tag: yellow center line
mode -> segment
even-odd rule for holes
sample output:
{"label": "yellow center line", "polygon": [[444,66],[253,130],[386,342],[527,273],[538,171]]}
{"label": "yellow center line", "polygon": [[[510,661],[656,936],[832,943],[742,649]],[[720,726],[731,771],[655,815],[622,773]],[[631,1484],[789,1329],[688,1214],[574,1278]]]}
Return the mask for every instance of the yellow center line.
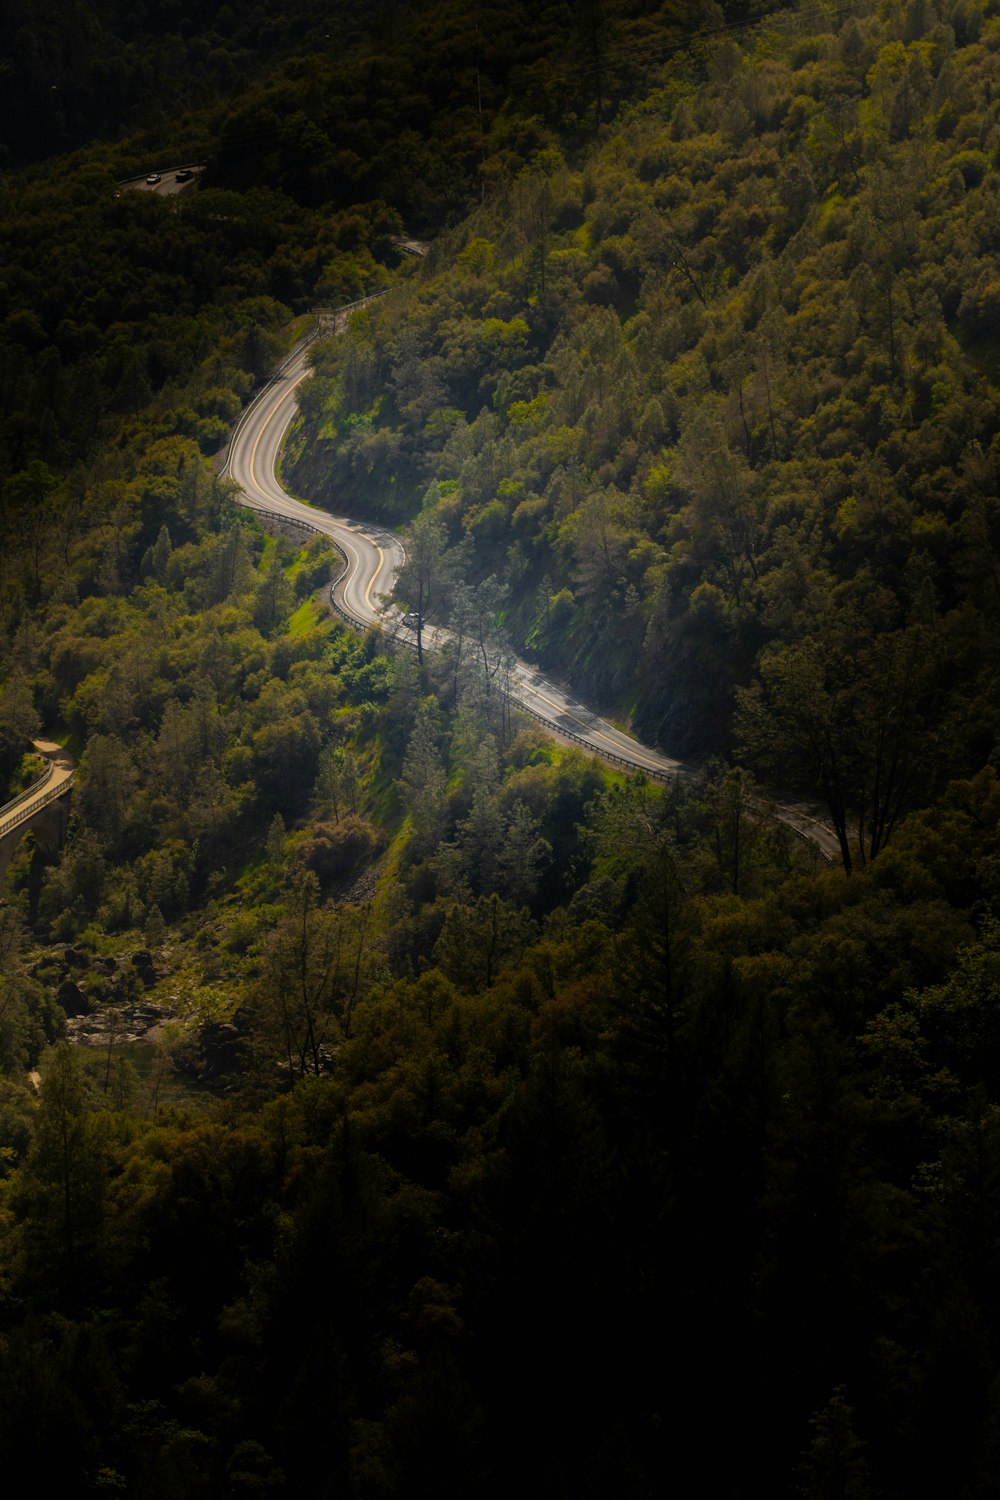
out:
{"label": "yellow center line", "polygon": [[[256,476],[256,464],[258,449],[266,431],[279,413],[287,394],[295,388],[310,372],[305,368],[292,380],[288,381],[262,422],[250,452],[249,471],[251,480],[265,500],[270,502],[264,487],[259,485]],[[366,588],[364,598],[366,604],[374,613],[378,613],[371,598],[373,588],[385,565],[385,554],[381,546],[371,538],[365,537],[377,550],[379,563]],[[349,584],[353,576],[350,559],[348,559],[348,568],[339,585],[344,590]],[[364,538],[365,533],[358,527],[346,523],[344,528]]]}
{"label": "yellow center line", "polygon": [[[560,716],[569,718],[572,722],[577,723],[587,736],[605,743],[621,758],[625,758],[625,747],[610,738],[599,730],[593,729],[564,706],[558,704],[536,689],[525,683],[526,690],[543,702]],[[255,465],[258,448],[266,430],[275,417],[283,401],[284,391],[261,425],[251,451],[249,470],[251,478],[256,485]],[[376,613],[371,597],[373,588],[385,565],[385,554],[381,546],[368,537],[379,556],[379,563],[366,588],[364,596],[366,605]],[[636,749],[640,751],[640,755],[635,755],[630,744],[627,748],[635,764],[663,772],[663,768],[650,758],[643,762],[641,755],[642,747],[637,744]],[[293,389],[304,377],[307,372],[303,371],[285,390]],[[345,586],[350,582],[350,568],[341,583]],[[352,526],[348,528],[363,536],[360,530]]]}
{"label": "yellow center line", "polygon": [[365,592],[365,601],[369,608],[374,610],[375,608],[371,601],[371,592],[375,582],[382,570],[385,560],[385,555],[380,545],[374,543],[379,556],[379,564],[368,585]]}
{"label": "yellow center line", "polygon": [[[305,377],[308,371],[303,369],[293,381],[289,382],[279,394],[261,425],[256,439],[251,450],[249,468],[250,476],[253,483],[257,485],[255,466],[258,447],[266,431],[278,412],[287,393],[295,388]],[[258,486],[261,492],[265,493],[262,486]],[[292,419],[290,418],[286,425],[290,425]]]}
{"label": "yellow center line", "polygon": [[268,427],[273,419],[276,410],[280,404],[280,400],[272,406],[265,419],[260,426],[257,437],[252,447],[250,456],[249,469],[251,482],[264,494],[263,487],[258,484],[255,471],[256,461],[258,448]]}

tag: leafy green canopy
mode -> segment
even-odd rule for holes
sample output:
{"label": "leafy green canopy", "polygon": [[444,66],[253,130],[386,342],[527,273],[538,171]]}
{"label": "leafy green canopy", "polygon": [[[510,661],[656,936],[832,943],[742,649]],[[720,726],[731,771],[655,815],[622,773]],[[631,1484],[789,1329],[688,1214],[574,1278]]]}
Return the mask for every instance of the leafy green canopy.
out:
{"label": "leafy green canopy", "polygon": [[956,4],[779,13],[759,26],[718,34],[649,68],[656,87],[624,109],[585,158],[546,141],[432,252],[416,282],[356,320],[348,338],[318,354],[289,477],[321,502],[350,492],[370,514],[391,517],[432,509],[474,580],[496,577],[509,593],[504,622],[513,642],[675,753],[742,750],[780,786],[811,792],[868,858],[880,848],[903,808],[930,796],[945,776],[974,770],[996,740],[997,366],[995,296],[998,129],[992,86],[1000,18]]}
{"label": "leafy green canopy", "polygon": [[[1000,797],[987,755],[995,738],[995,109],[990,88],[999,22],[988,5],[802,7],[755,31],[722,31],[691,55],[644,49],[658,88],[610,126],[612,93],[590,73],[575,140],[605,123],[593,155],[555,150],[553,117],[530,121],[485,99],[482,122],[499,165],[476,215],[401,296],[318,355],[294,477],[316,494],[357,494],[372,515],[427,517],[436,607],[457,616],[463,645],[423,666],[333,628],[307,601],[328,563],[266,539],[236,512],[203,460],[218,430],[183,427],[213,415],[221,425],[281,344],[275,197],[211,192],[178,207],[121,199],[153,268],[202,213],[212,331],[166,375],[178,323],[154,357],[121,358],[106,426],[56,459],[18,397],[5,406],[3,623],[13,677],[81,749],[76,822],[60,864],[25,858],[9,887],[30,918],[112,965],[143,936],[181,1004],[218,1009],[197,1040],[228,1051],[233,1092],[203,1113],[162,1108],[162,1071],[184,1051],[164,1035],[147,1085],[105,1051],[94,1068],[59,1046],[53,968],[71,962],[65,944],[42,956],[15,905],[0,909],[0,1425],[5,1453],[41,1467],[64,1493],[407,1495],[529,1494],[660,1495],[689,1475],[732,1497],[760,1473],[778,1494],[980,1497],[997,1491],[997,885]],[[775,829],[747,772],[714,766],[692,790],[620,783],[509,722],[494,665],[499,626],[673,742],[729,747],[736,694],[741,744],[770,773],[822,790],[862,868],[816,876]],[[5,324],[41,410],[75,410],[45,347],[49,329],[31,208],[11,273],[32,287],[40,332],[12,301]],[[968,762],[978,769],[904,822],[904,808]],[[647,40],[664,17],[633,7],[619,36]],[[304,242],[295,252],[297,309],[317,284]],[[117,338],[110,305],[92,316],[101,360]],[[145,352],[145,315],[136,289],[126,332]],[[550,51],[523,69],[530,89],[552,79]],[[141,983],[135,964],[115,973],[119,1001]],[[461,556],[478,593],[448,573]],[[230,248],[253,298],[230,281]]]}

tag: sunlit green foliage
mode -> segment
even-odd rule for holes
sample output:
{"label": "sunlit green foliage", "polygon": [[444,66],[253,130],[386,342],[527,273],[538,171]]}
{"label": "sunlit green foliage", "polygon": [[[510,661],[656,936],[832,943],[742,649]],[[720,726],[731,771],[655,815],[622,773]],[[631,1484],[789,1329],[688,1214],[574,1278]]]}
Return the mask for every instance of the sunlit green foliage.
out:
{"label": "sunlit green foliage", "polygon": [[[735,1497],[761,1474],[777,1494],[984,1497],[998,1489],[1000,1083],[996,610],[997,6],[950,0],[830,8],[599,2],[496,10],[446,3],[342,9],[348,30],[255,85],[240,57],[267,26],[277,48],[327,39],[306,2],[274,17],[210,6],[211,40],[153,0],[129,14],[149,53],[106,46],[117,7],[11,9],[0,25],[0,56],[20,21],[25,68],[0,110],[7,123],[74,45],[75,79],[37,148],[130,115],[140,88],[186,58],[162,104],[244,72],[233,100],[215,105],[209,170],[177,200],[114,191],[148,149],[137,137],[52,172],[5,178],[0,306],[0,774],[12,790],[31,773],[24,742],[40,728],[68,735],[80,764],[62,851],[24,841],[0,905],[0,1438],[7,1453],[69,1495],[660,1495],[686,1481]],[[315,352],[284,474],[298,491],[411,529],[399,601],[452,624],[449,648],[420,662],[375,630],[358,640],[325,607],[330,550],[263,534],[209,464],[245,399],[306,324],[292,316],[394,285]],[[667,788],[619,775],[518,721],[507,692],[511,641],[671,748],[717,754]],[[850,880],[784,825],[739,755],[777,787],[823,798]],[[154,1041],[125,1055],[114,1029],[143,996],[168,1006]],[[92,1006],[108,1025],[99,1049],[61,1046],[66,1011]],[[427,259],[402,270],[403,225],[436,233]]]}
{"label": "sunlit green foliage", "polygon": [[[677,752],[729,751],[738,702],[744,743],[771,772],[826,800],[833,818],[861,828],[862,850],[947,773],[970,771],[996,732],[992,558],[997,384],[988,289],[995,277],[996,125],[986,86],[996,31],[955,6],[844,17],[782,17],[708,41],[694,68],[675,55],[645,66],[664,86],[618,116],[586,159],[546,144],[495,185],[479,210],[430,258],[418,283],[356,320],[349,337],[321,352],[303,416],[302,452],[324,455],[291,471],[319,499],[350,490],[370,513],[394,516],[419,504],[427,528],[428,478],[438,481],[436,513],[474,580],[496,576],[510,591],[505,625],[513,640]],[[836,791],[819,763],[766,755],[751,720],[762,683],[793,679],[803,642],[823,633],[823,650],[850,658],[859,691],[832,690],[841,735],[855,742]],[[918,649],[921,683],[905,667],[906,644],[922,630],[934,649]],[[865,622],[849,645],[821,622],[846,616]],[[873,752],[894,784],[872,789],[867,757]],[[777,738],[791,727],[773,695],[766,701]]]}

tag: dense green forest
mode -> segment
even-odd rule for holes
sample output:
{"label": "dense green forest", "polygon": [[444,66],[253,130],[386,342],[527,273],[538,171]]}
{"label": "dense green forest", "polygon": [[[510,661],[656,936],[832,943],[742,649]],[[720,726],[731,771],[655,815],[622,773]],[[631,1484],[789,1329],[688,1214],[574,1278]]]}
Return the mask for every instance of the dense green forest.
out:
{"label": "dense green forest", "polygon": [[349,493],[378,513],[433,507],[480,577],[497,576],[507,589],[513,638],[674,753],[742,753],[768,775],[813,782],[838,826],[856,825],[862,857],[877,853],[904,808],[981,765],[996,738],[996,276],[998,116],[989,94],[998,36],[987,22],[964,46],[931,6],[910,9],[901,30],[852,14],[835,34],[820,30],[821,12],[774,19],[745,54],[730,34],[713,45],[704,79],[688,61],[671,60],[661,89],[622,111],[597,148],[571,161],[551,142],[457,230],[442,239],[418,287],[384,302],[323,356],[304,404],[301,456],[287,468],[292,485],[322,502]]}
{"label": "dense green forest", "polygon": [[202,0],[195,18],[176,0],[103,0],[97,4],[76,0],[61,5],[52,0],[9,0],[0,19],[0,75],[4,83],[0,119],[0,143],[12,162],[36,161],[100,138],[118,138],[139,126],[169,132],[178,113],[242,91],[270,74],[279,59],[310,53],[348,50],[363,37],[391,25],[397,5],[370,0],[365,6],[339,0],[335,10],[314,0],[287,0],[280,12],[260,3],[237,6]]}
{"label": "dense green forest", "polygon": [[[0,22],[0,641],[0,802],[38,775],[33,736],[58,737],[80,762],[65,843],[19,842],[0,898],[0,1431],[4,1452],[70,1495],[155,1497],[529,1495],[653,1497],[673,1485],[838,1500],[899,1500],[919,1492],[982,1500],[1000,1489],[1000,783],[997,776],[1000,313],[1000,4],[986,0],[699,7],[634,0],[491,8],[453,3],[204,7],[8,5]],[[665,789],[612,771],[512,712],[476,651],[399,651],[390,630],[353,634],[329,607],[332,547],[257,521],[220,474],[231,424],[317,311],[384,292],[315,350],[281,472],[291,492],[403,531],[410,551],[392,602],[539,663],[604,712],[698,769]],[[772,796],[810,799],[841,839],[836,869],[773,817]],[[205,169],[176,195],[129,189],[127,180],[189,161]]]}

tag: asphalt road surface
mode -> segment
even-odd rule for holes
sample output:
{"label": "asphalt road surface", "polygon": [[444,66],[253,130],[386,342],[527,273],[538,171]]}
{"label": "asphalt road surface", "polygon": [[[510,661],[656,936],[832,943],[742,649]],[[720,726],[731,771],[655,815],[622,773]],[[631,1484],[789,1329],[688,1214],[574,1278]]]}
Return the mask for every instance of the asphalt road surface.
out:
{"label": "asphalt road surface", "polygon": [[[388,529],[330,514],[288,496],[276,476],[283,438],[297,411],[297,387],[308,375],[308,341],[296,348],[269,384],[243,413],[235,430],[223,471],[239,484],[242,502],[253,508],[303,523],[331,537],[346,558],[347,567],[334,587],[334,603],[361,627],[380,622],[399,632],[399,612],[382,607],[406,554],[400,540]],[[518,661],[511,678],[510,693],[524,708],[558,734],[579,743],[598,756],[665,781],[691,775],[693,769],[635,740],[602,718],[528,664]],[[825,859],[834,861],[840,856],[836,838],[807,807],[786,803],[778,806],[777,817],[819,848]],[[428,644],[441,644],[448,632],[426,626],[424,634]],[[345,309],[324,332],[339,331],[351,309]]]}
{"label": "asphalt road surface", "polygon": [[25,792],[0,808],[0,840],[19,829],[33,816],[72,785],[75,773],[75,760],[69,752],[56,742],[38,739],[33,742],[36,749],[48,763],[44,777]]}
{"label": "asphalt road surface", "polygon": [[[204,166],[174,167],[160,171],[154,170],[144,176],[119,183],[119,190],[132,189],[150,192],[163,196],[167,196],[183,192],[193,187],[200,173],[204,171]],[[151,175],[158,179],[155,183],[148,180]],[[182,174],[182,181],[178,179],[178,172]],[[190,178],[183,175],[190,172]]]}
{"label": "asphalt road surface", "polygon": [[[297,411],[297,387],[308,374],[307,345],[296,349],[274,379],[245,411],[235,432],[224,470],[241,486],[243,502],[256,509],[303,522],[332,537],[347,559],[348,568],[335,587],[335,602],[351,617],[364,626],[384,620],[381,595],[388,594],[405,554],[399,539],[386,529],[329,514],[290,497],[277,479],[276,471],[283,438]],[[625,758],[629,764],[664,777],[683,772],[681,763],[651,750],[615,728],[527,664],[518,661],[512,680],[512,694],[538,717],[556,729],[589,745],[596,753]],[[426,629],[424,634],[440,645],[447,632]]]}
{"label": "asphalt road surface", "polygon": [[283,438],[297,411],[297,388],[310,372],[306,362],[308,343],[298,347],[268,385],[245,410],[235,430],[223,473],[232,477],[241,489],[243,503],[258,510],[299,521],[332,538],[346,558],[347,569],[335,586],[335,602],[357,623],[364,626],[378,621],[382,614],[382,595],[390,592],[395,574],[406,556],[400,540],[387,529],[355,522],[346,517],[336,517],[289,496],[279,482],[276,471]]}

